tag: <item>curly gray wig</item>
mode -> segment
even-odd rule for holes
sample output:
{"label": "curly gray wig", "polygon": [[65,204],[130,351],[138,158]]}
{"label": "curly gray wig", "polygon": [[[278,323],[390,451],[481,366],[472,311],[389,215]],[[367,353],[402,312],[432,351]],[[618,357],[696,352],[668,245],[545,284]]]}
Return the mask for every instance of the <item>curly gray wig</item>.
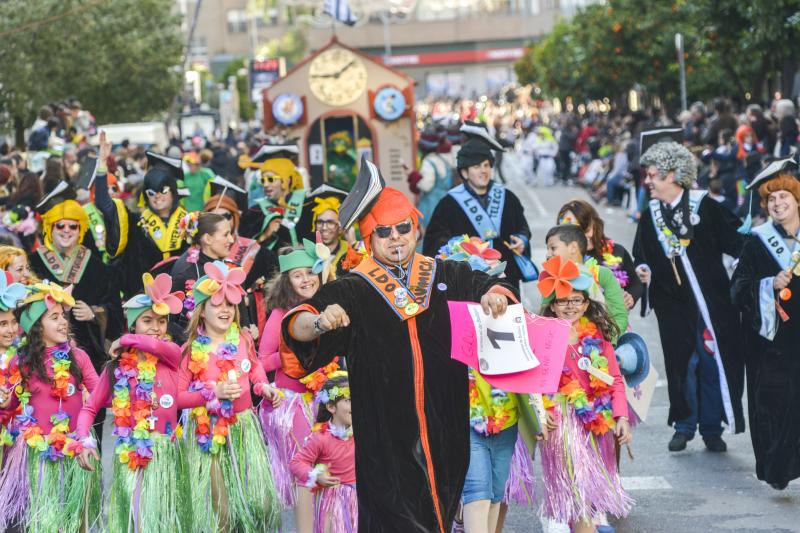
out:
{"label": "curly gray wig", "polygon": [[688,189],[692,187],[697,175],[697,165],[694,157],[690,151],[680,144],[674,141],[662,141],[651,146],[640,158],[640,162],[642,166],[654,166],[658,169],[660,177],[664,178],[669,171],[674,171],[674,179],[677,184],[684,188]]}

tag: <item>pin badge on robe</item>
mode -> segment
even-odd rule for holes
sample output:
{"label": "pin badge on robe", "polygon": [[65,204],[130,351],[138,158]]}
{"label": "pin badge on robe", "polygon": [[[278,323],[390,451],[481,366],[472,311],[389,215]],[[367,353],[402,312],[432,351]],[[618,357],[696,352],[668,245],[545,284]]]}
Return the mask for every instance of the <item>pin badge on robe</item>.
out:
{"label": "pin badge on robe", "polygon": [[241,361],[240,366],[243,373],[247,373],[250,371],[251,367],[251,363],[249,359],[245,359]]}
{"label": "pin badge on robe", "polygon": [[76,390],[75,384],[69,383],[67,389],[67,394],[68,396],[72,396],[75,394]]}
{"label": "pin badge on robe", "polygon": [[163,408],[167,409],[173,406],[174,402],[174,400],[173,396],[169,394],[165,394],[160,397],[159,402],[160,406]]}
{"label": "pin badge on robe", "polygon": [[419,309],[419,305],[415,302],[411,302],[406,305],[404,309],[405,314],[409,316],[412,316],[417,313]]}
{"label": "pin badge on robe", "polygon": [[399,308],[405,308],[409,303],[406,289],[402,287],[398,287],[398,288],[394,290],[393,295],[394,293],[394,304]]}
{"label": "pin badge on robe", "polygon": [[445,283],[441,282],[437,284],[437,288],[439,291],[443,291],[447,290],[447,286]]}
{"label": "pin badge on robe", "polygon": [[156,229],[153,234],[156,239],[161,239],[163,234],[161,230],[160,229]]}

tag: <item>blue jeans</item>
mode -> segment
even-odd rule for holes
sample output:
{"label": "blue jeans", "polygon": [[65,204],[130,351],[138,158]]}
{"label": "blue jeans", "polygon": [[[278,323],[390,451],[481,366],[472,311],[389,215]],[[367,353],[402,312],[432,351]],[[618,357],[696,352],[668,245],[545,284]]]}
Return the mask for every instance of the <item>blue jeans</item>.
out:
{"label": "blue jeans", "polygon": [[499,503],[504,496],[506,483],[509,475],[510,465],[517,439],[518,429],[516,424],[498,433],[488,436],[479,435],[470,427],[470,461],[462,495],[462,503],[466,504],[482,500],[489,500],[493,503]]}
{"label": "blue jeans", "polygon": [[621,203],[621,191],[624,186],[625,174],[621,172],[610,177],[607,182],[607,199],[609,203],[616,204]]}
{"label": "blue jeans", "polygon": [[691,440],[694,436],[698,425],[699,416],[699,432],[704,437],[719,437],[722,433],[723,406],[717,364],[713,354],[709,354],[705,349],[703,336],[704,326],[701,319],[697,334],[697,342],[694,353],[690,359],[686,379],[685,394],[691,413],[687,418],[675,422],[675,430],[688,436]]}

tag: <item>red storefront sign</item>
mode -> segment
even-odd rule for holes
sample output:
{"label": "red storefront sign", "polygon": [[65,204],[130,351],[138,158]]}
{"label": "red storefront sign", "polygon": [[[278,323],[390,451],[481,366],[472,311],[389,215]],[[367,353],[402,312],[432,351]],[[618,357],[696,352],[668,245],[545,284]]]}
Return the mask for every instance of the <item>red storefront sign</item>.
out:
{"label": "red storefront sign", "polygon": [[527,50],[523,47],[503,48],[479,50],[466,50],[458,51],[392,55],[386,60],[382,57],[375,58],[389,66],[395,67],[469,63],[501,61],[515,61],[523,56]]}

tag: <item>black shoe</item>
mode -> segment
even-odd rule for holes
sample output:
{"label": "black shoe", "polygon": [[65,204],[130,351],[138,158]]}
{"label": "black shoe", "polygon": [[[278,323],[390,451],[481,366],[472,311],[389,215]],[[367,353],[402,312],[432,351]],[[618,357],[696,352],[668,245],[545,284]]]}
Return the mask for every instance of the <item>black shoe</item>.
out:
{"label": "black shoe", "polygon": [[703,440],[707,449],[712,452],[727,452],[727,446],[720,436],[715,436],[713,437],[703,437]]}
{"label": "black shoe", "polygon": [[774,489],[777,490],[782,490],[786,489],[788,485],[788,481],[784,481],[780,482],[776,482],[768,484]]}
{"label": "black shoe", "polygon": [[669,451],[674,452],[681,451],[685,449],[687,445],[687,442],[692,439],[687,435],[683,433],[676,431],[673,436],[668,445]]}

